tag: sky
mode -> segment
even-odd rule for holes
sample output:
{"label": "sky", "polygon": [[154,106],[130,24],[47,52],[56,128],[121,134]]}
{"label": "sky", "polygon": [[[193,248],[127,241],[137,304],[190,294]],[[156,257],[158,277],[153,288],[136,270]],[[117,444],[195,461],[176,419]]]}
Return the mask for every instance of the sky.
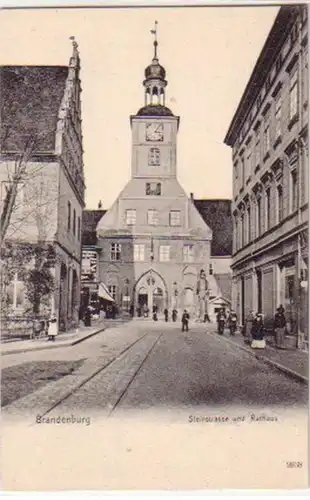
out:
{"label": "sky", "polygon": [[232,198],[232,171],[231,150],[223,141],[245,87],[278,11],[278,7],[259,6],[243,7],[179,7],[168,8],[58,9],[14,10],[0,11],[1,26],[0,35],[0,65],[67,65],[72,51],[70,36],[74,35],[78,43],[81,61],[83,139],[86,188],[86,208],[96,209],[100,199],[104,208],[109,208],[131,176],[131,131],[129,118],[144,105],[144,90],[142,83],[146,66],[150,64],[153,54],[153,37],[150,32],[158,20],[158,53],[160,63],[165,67],[167,75],[166,104],[180,119],[177,153],[177,173],[179,181],[187,193],[194,193],[195,198]]}

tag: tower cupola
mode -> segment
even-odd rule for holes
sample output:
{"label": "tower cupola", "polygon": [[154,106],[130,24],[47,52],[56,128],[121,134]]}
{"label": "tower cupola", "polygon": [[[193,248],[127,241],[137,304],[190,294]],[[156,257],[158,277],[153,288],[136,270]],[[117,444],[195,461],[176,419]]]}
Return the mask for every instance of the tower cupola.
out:
{"label": "tower cupola", "polygon": [[158,22],[155,20],[155,27],[151,32],[154,36],[154,40],[153,44],[154,48],[154,55],[151,63],[145,70],[145,77],[143,84],[145,91],[145,106],[139,110],[138,115],[174,116],[170,109],[165,106],[165,89],[167,85],[165,68],[159,64],[158,53],[157,28]]}

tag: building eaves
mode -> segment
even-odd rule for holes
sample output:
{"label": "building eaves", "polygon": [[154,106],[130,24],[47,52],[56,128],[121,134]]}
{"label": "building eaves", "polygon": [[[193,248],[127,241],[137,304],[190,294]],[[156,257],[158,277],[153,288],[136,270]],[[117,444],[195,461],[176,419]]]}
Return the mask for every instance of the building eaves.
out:
{"label": "building eaves", "polygon": [[299,4],[287,5],[281,7],[278,13],[256,63],[253,70],[232,120],[224,140],[224,143],[229,146],[233,146],[235,140],[253,102],[257,96],[271,67],[274,62],[280,46],[282,45],[297,15]]}

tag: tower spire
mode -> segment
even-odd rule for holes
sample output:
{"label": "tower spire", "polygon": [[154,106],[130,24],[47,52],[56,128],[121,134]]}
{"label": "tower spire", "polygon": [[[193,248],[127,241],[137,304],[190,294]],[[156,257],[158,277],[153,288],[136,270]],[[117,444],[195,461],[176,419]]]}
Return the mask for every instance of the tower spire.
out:
{"label": "tower spire", "polygon": [[157,30],[158,22],[159,21],[155,20],[154,27],[155,28],[151,30],[151,32],[154,36],[154,43],[153,41],[154,49],[154,56],[153,60],[156,59],[157,59],[157,49],[158,45],[157,36]]}

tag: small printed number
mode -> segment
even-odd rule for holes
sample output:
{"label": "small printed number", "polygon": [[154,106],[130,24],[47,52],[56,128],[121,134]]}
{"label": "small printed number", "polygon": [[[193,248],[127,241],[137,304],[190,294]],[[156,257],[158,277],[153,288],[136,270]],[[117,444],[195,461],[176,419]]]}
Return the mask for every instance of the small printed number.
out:
{"label": "small printed number", "polygon": [[286,462],[286,467],[289,468],[302,468],[303,466],[303,462],[293,461],[290,461]]}

